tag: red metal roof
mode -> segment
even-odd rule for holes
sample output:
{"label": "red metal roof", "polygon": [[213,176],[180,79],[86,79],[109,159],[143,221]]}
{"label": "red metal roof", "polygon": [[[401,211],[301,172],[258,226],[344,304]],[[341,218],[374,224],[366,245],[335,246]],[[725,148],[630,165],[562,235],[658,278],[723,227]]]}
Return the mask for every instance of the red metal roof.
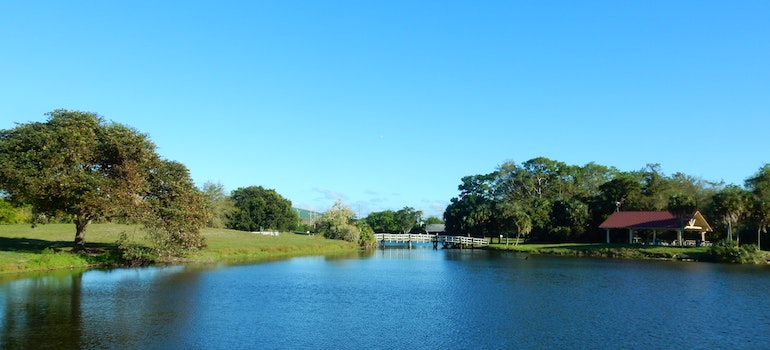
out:
{"label": "red metal roof", "polygon": [[[618,211],[613,213],[598,227],[601,228],[624,228],[644,230],[677,230],[680,226],[679,219],[667,211]],[[688,225],[685,230],[699,231],[700,230],[711,232],[711,227],[701,213],[697,211],[684,217],[684,224]]]}
{"label": "red metal roof", "polygon": [[619,211],[612,214],[598,227],[603,228],[624,228],[647,229],[675,229],[679,227],[679,220],[667,211]]}
{"label": "red metal roof", "polygon": [[[615,212],[598,227],[608,229],[616,228],[639,229],[676,229],[680,228],[680,224],[679,219],[667,211],[622,211]],[[700,213],[696,212],[684,218],[686,225],[690,219],[695,219],[698,225],[708,232],[712,230]]]}

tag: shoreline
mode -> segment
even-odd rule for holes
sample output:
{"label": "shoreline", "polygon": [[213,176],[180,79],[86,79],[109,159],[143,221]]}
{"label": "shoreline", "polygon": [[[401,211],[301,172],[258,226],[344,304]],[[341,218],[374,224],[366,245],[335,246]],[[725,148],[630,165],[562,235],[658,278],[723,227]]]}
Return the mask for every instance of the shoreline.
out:
{"label": "shoreline", "polygon": [[[86,239],[86,254],[72,254],[72,238],[74,234],[74,224],[51,224],[41,225],[34,228],[27,224],[0,225],[0,277],[32,273],[42,273],[64,270],[132,267],[130,263],[119,264],[118,241],[120,235],[128,233],[132,238],[131,244],[140,247],[147,247],[143,232],[137,225],[109,224],[90,224]],[[208,228],[201,231],[207,240],[207,247],[188,256],[176,258],[160,258],[149,264],[140,264],[133,267],[144,266],[253,263],[307,256],[332,256],[358,253],[361,249],[356,245],[348,242],[325,239],[319,236],[310,236],[291,233],[284,233],[274,236],[268,236],[233,230]]]}
{"label": "shoreline", "polygon": [[[221,264],[244,264],[287,259],[306,256],[347,256],[360,253],[362,248],[348,242],[292,233],[281,233],[277,235],[264,235],[225,229],[205,229],[201,232],[206,238],[208,246],[202,250],[181,258],[158,259],[148,264],[119,263],[118,239],[123,233],[132,236],[132,243],[139,247],[146,247],[141,228],[135,225],[109,224],[91,224],[87,238],[87,254],[72,254],[70,240],[74,231],[73,224],[55,224],[41,225],[35,228],[23,224],[17,225],[0,225],[0,277],[49,272],[60,270],[176,265]],[[482,249],[493,251],[504,251],[531,254],[619,259],[730,263],[724,256],[715,256],[709,247],[677,247],[579,243],[562,243],[558,244],[522,244],[518,245],[492,244]],[[743,263],[769,264],[770,256],[769,252],[759,251],[753,261]]]}
{"label": "shoreline", "polygon": [[[584,257],[637,260],[681,261],[688,262],[733,263],[739,262],[724,261],[725,257],[721,256],[714,256],[711,247],[683,247],[661,246],[650,246],[622,244],[588,243],[560,243],[558,244],[521,244],[517,246],[501,244],[490,244],[487,249],[491,250],[542,255],[550,255]],[[770,253],[760,250],[757,264],[770,264]],[[749,261],[744,263],[751,264]]]}

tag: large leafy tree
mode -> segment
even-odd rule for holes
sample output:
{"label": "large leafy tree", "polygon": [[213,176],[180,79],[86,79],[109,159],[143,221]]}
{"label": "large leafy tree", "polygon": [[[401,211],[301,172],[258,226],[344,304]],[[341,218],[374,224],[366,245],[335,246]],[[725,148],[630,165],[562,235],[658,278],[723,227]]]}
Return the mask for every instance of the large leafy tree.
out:
{"label": "large leafy tree", "polygon": [[691,197],[687,195],[681,194],[677,194],[669,197],[668,203],[666,208],[669,212],[680,220],[680,228],[684,227],[683,219],[694,212],[696,207],[695,200]]}
{"label": "large leafy tree", "polygon": [[376,232],[394,233],[399,230],[395,217],[396,213],[392,210],[384,210],[386,211],[374,212],[370,213],[365,219],[366,223]]}
{"label": "large leafy tree", "polygon": [[475,236],[482,236],[493,228],[494,183],[495,173],[491,174],[468,176],[462,178],[461,183],[458,187],[461,193],[459,197],[452,198],[444,213],[444,219],[446,227],[446,231],[455,234],[471,234]]}
{"label": "large leafy tree", "polygon": [[420,221],[422,217],[422,211],[416,210],[411,207],[405,207],[395,212],[395,221],[397,226],[401,233],[406,234],[410,232],[415,226],[418,226]]}
{"label": "large leafy tree", "polygon": [[232,192],[231,197],[234,203],[235,209],[231,214],[227,226],[233,229],[245,231],[255,231],[263,229],[288,230],[294,230],[299,220],[298,214],[291,208],[292,203],[272,189],[266,189],[261,186],[250,186],[243,188],[239,188]]}
{"label": "large leafy tree", "polygon": [[681,194],[673,187],[673,183],[660,169],[660,164],[649,164],[637,174],[642,178],[642,196],[640,199],[641,203],[640,210],[665,210],[668,205],[668,200],[672,195]]}
{"label": "large leafy tree", "polygon": [[134,212],[148,188],[148,171],[159,161],[155,151],[155,146],[146,135],[121,124],[106,121],[96,114],[88,112],[57,110],[48,113],[48,121],[20,124],[12,129],[0,131],[0,189],[4,190],[15,204],[29,204],[36,215],[71,215],[76,227],[74,250],[83,250],[87,226],[91,219]]}

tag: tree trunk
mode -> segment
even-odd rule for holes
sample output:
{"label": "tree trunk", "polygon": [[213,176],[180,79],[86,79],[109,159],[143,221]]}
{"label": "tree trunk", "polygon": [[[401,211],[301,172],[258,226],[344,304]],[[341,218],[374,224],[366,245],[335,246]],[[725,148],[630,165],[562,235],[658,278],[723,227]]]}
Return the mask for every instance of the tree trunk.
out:
{"label": "tree trunk", "polygon": [[90,217],[85,214],[78,214],[75,220],[76,228],[76,233],[74,241],[73,250],[77,252],[85,250],[85,240],[86,228],[90,221]]}
{"label": "tree trunk", "polygon": [[761,249],[761,236],[762,228],[761,226],[758,230],[757,235],[757,246],[760,251]]}

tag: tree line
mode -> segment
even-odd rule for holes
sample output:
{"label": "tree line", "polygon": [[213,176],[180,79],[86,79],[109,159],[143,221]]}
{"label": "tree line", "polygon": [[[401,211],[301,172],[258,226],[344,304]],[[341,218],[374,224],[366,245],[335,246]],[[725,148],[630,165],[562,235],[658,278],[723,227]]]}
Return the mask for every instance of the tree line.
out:
{"label": "tree line", "polygon": [[337,201],[316,219],[308,223],[300,223],[298,215],[292,208],[291,202],[272,189],[266,189],[260,186],[251,186],[237,189],[226,195],[223,184],[208,182],[203,185],[202,193],[207,200],[210,217],[209,226],[246,231],[254,231],[266,229],[285,231],[298,230],[322,235],[327,238],[344,240],[356,243],[364,247],[375,246],[374,233],[397,233],[424,232],[425,225],[443,222],[434,216],[423,220],[422,212],[411,207],[405,207],[397,211],[387,210],[369,213],[365,218],[359,218],[352,209],[341,201]]}
{"label": "tree line", "polygon": [[727,232],[727,239],[732,240],[734,231],[743,241],[759,243],[770,222],[770,165],[764,165],[741,186],[708,181],[681,173],[670,175],[663,174],[658,164],[649,164],[637,171],[620,171],[614,167],[590,163],[582,166],[570,165],[543,157],[538,157],[519,164],[512,161],[505,162],[490,173],[463,177],[458,187],[459,195],[451,199],[444,213],[447,232],[490,237],[523,235],[533,242],[602,241],[603,233],[597,227],[615,210],[638,210],[701,211],[717,229],[710,239],[718,239],[719,232]]}
{"label": "tree line", "polygon": [[[178,255],[205,247],[205,239],[199,232],[204,226],[247,231],[272,230],[284,231],[302,230],[371,247],[374,232],[424,232],[425,225],[443,222],[438,217],[423,218],[421,211],[409,207],[370,213],[366,218],[357,218],[350,208],[339,201],[312,223],[301,224],[290,202],[274,190],[256,186],[243,187],[226,194],[222,185],[208,182],[200,189],[195,187],[188,170],[183,164],[161,158],[148,136],[128,126],[106,120],[95,113],[61,109],[47,113],[48,121],[19,124],[14,128],[0,131],[0,223],[33,222],[69,222],[75,225],[74,250],[84,250],[88,223],[97,220],[143,224],[158,254]],[[477,236],[522,235],[533,241],[599,241],[602,235],[597,226],[615,210],[670,210],[674,212],[700,210],[730,240],[734,238],[759,243],[770,222],[770,165],[764,165],[741,186],[711,182],[680,173],[669,176],[661,172],[659,165],[651,164],[637,171],[624,172],[612,167],[591,163],[579,167],[539,156],[523,163],[506,162],[490,173],[463,177],[458,187],[459,195],[451,199],[443,217],[448,233]]]}

